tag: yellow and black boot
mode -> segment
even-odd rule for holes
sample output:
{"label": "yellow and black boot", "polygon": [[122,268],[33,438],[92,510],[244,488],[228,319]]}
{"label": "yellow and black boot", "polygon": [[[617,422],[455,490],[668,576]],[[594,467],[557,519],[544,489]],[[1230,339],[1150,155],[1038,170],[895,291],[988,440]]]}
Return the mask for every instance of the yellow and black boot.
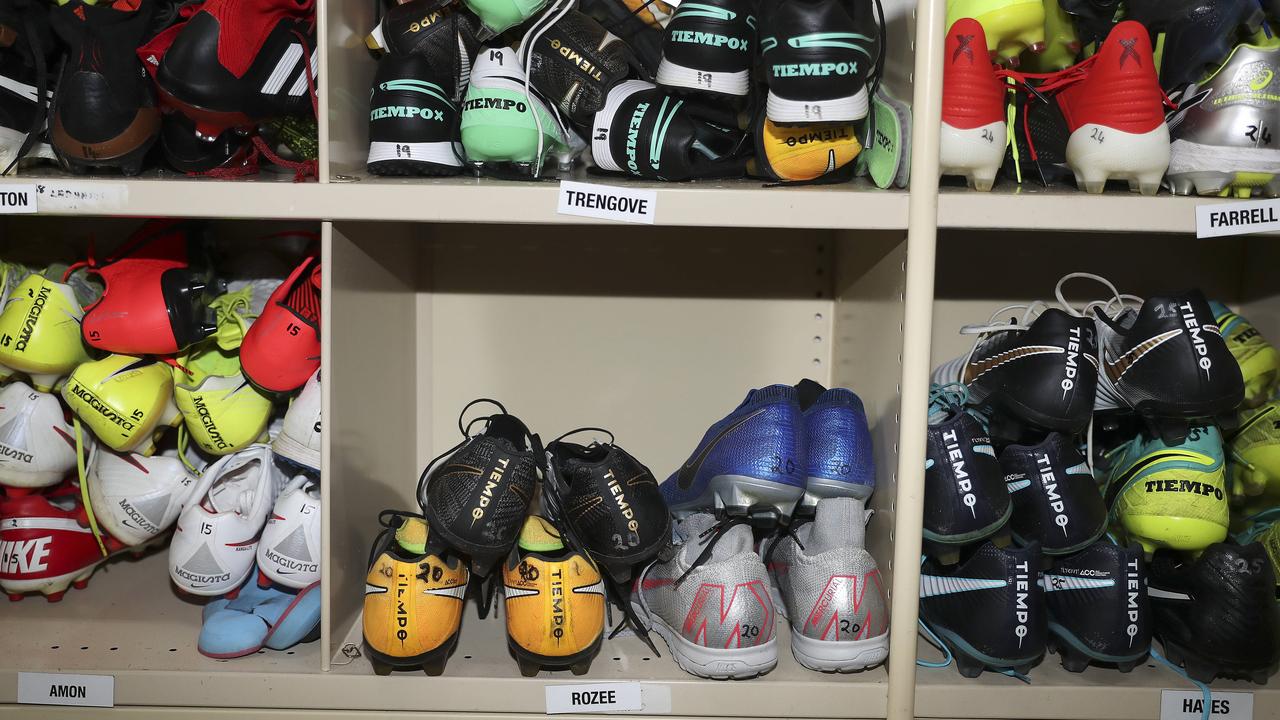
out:
{"label": "yellow and black boot", "polygon": [[566,544],[559,529],[543,517],[531,516],[526,519],[516,544],[503,567],[503,575],[508,644],[524,676],[535,676],[540,669],[571,669],[576,676],[586,673],[602,642],[605,620],[605,588],[600,572],[587,556]]}
{"label": "yellow and black boot", "polygon": [[461,622],[462,610],[470,574],[464,562],[452,557],[446,559],[425,553],[429,528],[423,519],[410,513],[384,511],[379,518],[385,529],[375,541],[366,582],[363,612],[363,633],[366,652],[376,673],[386,675],[393,669],[423,668],[428,675],[441,675],[448,656],[456,645]]}

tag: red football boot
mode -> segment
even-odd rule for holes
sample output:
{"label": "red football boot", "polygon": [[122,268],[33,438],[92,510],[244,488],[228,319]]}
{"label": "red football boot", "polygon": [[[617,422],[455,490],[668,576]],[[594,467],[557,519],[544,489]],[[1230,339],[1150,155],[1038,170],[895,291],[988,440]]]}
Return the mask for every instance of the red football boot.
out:
{"label": "red football boot", "polygon": [[192,119],[197,135],[211,141],[231,128],[252,128],[262,121],[282,116],[314,114],[317,61],[314,0],[208,0],[182,27],[160,59],[156,77],[162,103]]}
{"label": "red football boot", "polygon": [[[1038,94],[1052,98],[1061,112],[1070,133],[1065,155],[1078,186],[1090,193],[1101,193],[1108,179],[1127,180],[1131,190],[1138,190],[1144,195],[1156,195],[1170,160],[1170,136],[1164,117],[1166,98],[1159,84],[1148,32],[1145,27],[1135,21],[1125,21],[1116,25],[1095,55],[1062,72],[1040,75],[1022,75],[1022,79],[1040,81],[1032,85]],[[1028,113],[1035,112],[1035,102],[1028,100]]]}
{"label": "red football boot", "polygon": [[953,24],[946,38],[943,74],[942,123],[940,143],[940,174],[964,176],[971,187],[984,192],[990,190],[1005,156],[1006,138],[1006,90],[989,58],[986,39],[982,25],[972,18],[961,18]]}
{"label": "red football boot", "polygon": [[222,287],[215,279],[200,238],[194,234],[189,235],[184,224],[153,220],[137,232],[126,245],[126,250],[102,264],[92,260],[72,266],[67,275],[82,267],[101,277],[106,289],[99,300],[86,308],[82,324],[82,334],[87,345],[109,352],[132,355],[172,355],[207,337],[216,329],[214,313],[208,304]]}
{"label": "red football boot", "polygon": [[273,293],[260,316],[251,325],[240,348],[240,357],[243,371],[247,378],[261,389],[271,392],[288,393],[300,388],[319,367],[321,350],[320,335],[320,267],[318,258],[311,256],[304,260]]}
{"label": "red football boot", "polygon": [[104,554],[89,524],[78,490],[74,493],[57,491],[44,495],[31,495],[0,500],[0,586],[13,602],[30,593],[41,593],[51,602],[59,601],[69,587],[84,588],[96,568],[114,555],[128,551],[141,554],[143,547],[131,548],[102,532],[101,537],[106,550]]}

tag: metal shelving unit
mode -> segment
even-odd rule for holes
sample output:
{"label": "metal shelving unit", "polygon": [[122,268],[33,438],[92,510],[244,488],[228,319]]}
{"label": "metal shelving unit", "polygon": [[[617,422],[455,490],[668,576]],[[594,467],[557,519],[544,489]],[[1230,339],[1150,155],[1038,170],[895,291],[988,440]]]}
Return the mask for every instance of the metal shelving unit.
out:
{"label": "metal shelving unit", "polygon": [[[1049,296],[1055,276],[1077,269],[1111,272],[1142,293],[1160,273],[1183,277],[1241,305],[1265,334],[1280,338],[1280,293],[1264,270],[1280,258],[1264,240],[1116,239],[1099,233],[1189,233],[1198,199],[1007,188],[986,194],[936,185],[944,0],[886,0],[891,48],[887,86],[914,106],[912,191],[879,191],[862,184],[774,189],[754,181],[655,184],[577,174],[574,180],[652,189],[658,194],[657,227],[623,226],[556,214],[557,185],[466,178],[404,180],[364,174],[367,93],[374,66],[363,45],[371,4],[328,0],[320,3],[320,182],[296,184],[286,175],[227,182],[151,174],[135,179],[70,177],[50,170],[0,183],[44,186],[39,211],[56,219],[0,220],[0,248],[22,247],[34,222],[78,238],[99,230],[97,218],[159,216],[322,222],[325,445],[323,477],[326,597],[320,642],[234,661],[212,661],[195,653],[199,608],[169,593],[162,559],[116,562],[57,606],[30,599],[0,612],[0,715],[37,718],[106,716],[109,711],[15,705],[17,672],[77,672],[115,676],[117,713],[140,718],[189,717],[199,707],[221,708],[218,717],[357,717],[370,715],[499,718],[541,715],[547,683],[629,681],[642,682],[647,715],[727,717],[970,718],[1157,718],[1160,688],[1187,689],[1164,671],[1064,673],[1050,655],[1025,686],[1001,675],[965,681],[953,669],[916,672],[916,613],[928,375],[933,363],[966,349],[953,329],[1006,301]],[[778,669],[760,679],[735,683],[693,679],[631,637],[608,641],[588,675],[521,678],[506,650],[501,619],[479,620],[468,607],[460,646],[442,678],[406,673],[380,678],[351,649],[359,644],[360,584],[378,509],[409,505],[421,465],[455,440],[455,413],[472,396],[498,397],[545,437],[585,424],[604,425],[661,477],[683,460],[706,426],[739,401],[745,388],[806,377],[856,389],[867,403],[880,482],[868,541],[892,587],[893,615],[890,663],[852,676],[821,675],[800,669],[782,641]],[[1280,714],[1280,690],[1255,691],[1255,718]],[[1004,280],[990,280],[996,262]]]}

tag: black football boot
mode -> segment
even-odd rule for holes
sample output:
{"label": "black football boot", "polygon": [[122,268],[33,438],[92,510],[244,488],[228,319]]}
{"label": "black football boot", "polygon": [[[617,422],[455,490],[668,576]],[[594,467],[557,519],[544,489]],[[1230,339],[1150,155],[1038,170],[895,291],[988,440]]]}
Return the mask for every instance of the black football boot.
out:
{"label": "black football boot", "polygon": [[210,143],[195,136],[195,125],[193,121],[180,113],[168,113],[163,116],[160,139],[160,145],[166,160],[173,168],[183,173],[203,175],[216,175],[223,173],[233,175],[248,171],[248,162],[252,146],[251,138],[231,130],[225,131]]}
{"label": "black football boot", "polygon": [[402,55],[390,53],[379,60],[370,99],[370,144],[367,167],[370,174],[408,176],[424,175],[437,176],[458,174],[462,168],[463,151],[460,133],[460,106],[452,94],[455,81],[437,78],[428,59],[421,55]]}
{"label": "black football boot", "polygon": [[1091,664],[1110,666],[1127,673],[1146,658],[1149,651],[1152,628],[1147,592],[1146,570],[1141,547],[1124,548],[1102,540],[1073,555],[1057,558],[1043,576],[1043,587],[1048,614],[1049,649],[1059,655],[1064,668],[1070,672],[1082,672]]}
{"label": "black football boot", "polygon": [[[379,76],[393,68],[398,73],[406,73],[442,86],[449,100],[459,102],[464,97],[471,72],[471,63],[479,48],[481,31],[480,22],[472,13],[458,7],[441,7],[440,0],[413,0],[390,9],[366,39],[366,43],[371,49],[383,51],[392,56],[402,56],[402,61],[385,68],[379,63]],[[403,61],[407,55],[417,58],[416,62]]]}
{"label": "black football boot", "polygon": [[870,105],[871,79],[882,59],[882,30],[874,14],[873,3],[868,0],[763,0],[761,10],[759,38],[763,76],[768,88],[765,116],[775,124],[806,124],[822,122],[854,122],[867,117]]}
{"label": "black football boot", "polygon": [[602,25],[606,31],[621,38],[634,52],[642,70],[641,79],[651,80],[657,72],[662,59],[665,32],[654,16],[649,3],[642,3],[639,10],[633,11],[624,0],[580,0],[579,9]]}
{"label": "black football boot", "polygon": [[312,94],[319,68],[316,44],[314,8],[311,0],[210,0],[185,24],[161,60],[155,77],[162,103],[194,120],[197,136],[211,140],[232,128],[249,129],[266,120],[282,116],[311,115],[314,107]]}
{"label": "black football boot", "polygon": [[980,336],[967,362],[959,370],[958,380],[968,386],[971,403],[995,409],[992,431],[997,437],[1020,440],[1030,432],[1054,431],[1074,434],[1082,431],[1088,426],[1094,407],[1098,368],[1097,339],[1093,321],[1070,315],[1058,308],[1048,308],[1023,329],[996,330]]}
{"label": "black football boot", "polygon": [[49,10],[47,4],[38,0],[0,0],[0,175],[6,174],[24,158],[54,158],[46,144],[46,129],[53,77],[55,48],[53,34],[49,24]]}
{"label": "black football boot", "polygon": [[519,534],[533,498],[545,459],[540,440],[517,418],[507,413],[502,405],[490,400],[476,400],[464,407],[463,414],[474,404],[488,402],[498,406],[500,413],[471,421],[471,426],[483,420],[484,428],[480,434],[472,436],[459,418],[459,427],[466,439],[459,445],[432,461],[421,475],[418,486],[418,498],[432,532],[428,545],[434,555],[447,548],[468,557],[475,575],[486,577],[498,561],[506,556]]}
{"label": "black football boot", "polygon": [[692,90],[732,97],[746,97],[750,88],[750,78],[756,46],[756,19],[753,13],[755,2],[751,0],[704,0],[679,6],[667,26],[663,47],[663,57],[655,78],[658,85],[676,90]]}
{"label": "black football boot", "polygon": [[1017,92],[1014,99],[1015,115],[1013,123],[1013,140],[1006,154],[1002,169],[1005,178],[1016,182],[1047,187],[1053,185],[1074,185],[1074,174],[1066,160],[1066,147],[1071,133],[1058,103],[1047,101],[1040,96],[1026,92]]}
{"label": "black football boot", "polygon": [[931,399],[927,444],[923,530],[926,551],[947,563],[956,562],[960,547],[1001,534],[1012,513],[1012,505],[990,437],[980,420],[935,386]]}
{"label": "black football boot", "polygon": [[1113,318],[1100,311],[1096,313],[1103,365],[1098,384],[1096,411],[1133,409],[1167,444],[1176,445],[1184,441],[1189,426],[1216,423],[1229,430],[1237,424],[1235,411],[1244,398],[1244,385],[1240,368],[1230,352],[1207,302],[1198,289],[1181,294],[1147,298],[1140,309],[1125,308]]}
{"label": "black football boot", "polygon": [[589,128],[597,112],[604,108],[611,89],[633,75],[640,66],[632,50],[619,38],[609,33],[596,21],[587,15],[572,10],[551,25],[543,25],[550,19],[538,18],[518,50],[519,59],[526,69],[532,85],[579,129]]}
{"label": "black football boot", "polygon": [[954,655],[959,673],[968,678],[978,677],[985,669],[1000,671],[1011,670],[1025,675],[1043,657],[1046,647],[1046,617],[1043,593],[1038,583],[1041,555],[1037,546],[1002,549],[985,542],[960,566],[948,570],[929,560],[921,567],[920,618]]}
{"label": "black football boot", "polygon": [[1250,680],[1264,685],[1280,663],[1280,612],[1275,595],[1275,578],[1266,551],[1257,543],[1241,546],[1220,543],[1211,545],[1194,561],[1168,550],[1157,550],[1149,567],[1149,594],[1154,620],[1154,633],[1169,660],[1183,667],[1191,678],[1207,684],[1218,677]]}
{"label": "black football boot", "polygon": [[61,163],[72,173],[83,174],[94,168],[116,168],[126,175],[137,175],[141,170],[146,154],[159,136],[161,119],[150,84],[135,51],[145,38],[154,6],[154,0],[139,0],[133,10],[122,4],[89,4],[80,0],[71,0],[53,7],[49,18],[54,31],[68,48],[55,95],[49,132],[51,144]]}
{"label": "black football boot", "polygon": [[604,171],[657,180],[680,181],[698,178],[742,177],[751,150],[748,134],[738,129],[736,113],[724,104],[700,97],[677,95],[644,81],[627,79],[610,90],[607,106],[596,114],[591,134],[592,157],[598,168]]}
{"label": "black football boot", "polygon": [[1041,443],[1034,445],[1008,445],[1000,454],[1000,464],[1013,505],[1010,527],[1014,540],[1021,544],[1037,542],[1045,555],[1066,555],[1084,549],[1100,537],[1106,529],[1107,511],[1104,501],[1085,458],[1074,445],[1070,437],[1059,433],[1051,433]]}
{"label": "black football boot", "polygon": [[548,444],[549,467],[546,493],[553,495],[572,531],[595,560],[604,567],[615,581],[625,586],[635,566],[646,563],[661,554],[671,543],[670,511],[650,470],[613,442],[612,437],[608,443],[594,443],[584,446],[560,439]]}

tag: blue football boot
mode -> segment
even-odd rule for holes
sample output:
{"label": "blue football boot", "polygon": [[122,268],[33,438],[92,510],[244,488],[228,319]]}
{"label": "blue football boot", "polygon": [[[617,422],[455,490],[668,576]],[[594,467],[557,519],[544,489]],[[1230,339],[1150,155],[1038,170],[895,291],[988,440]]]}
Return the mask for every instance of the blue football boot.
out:
{"label": "blue football boot", "polygon": [[830,497],[853,497],[866,502],[875,489],[875,467],[870,434],[862,401],[853,391],[843,388],[827,389],[812,380],[805,379],[796,386],[804,417],[807,455],[806,492],[797,512],[811,515],[819,499]]}
{"label": "blue football boot", "polygon": [[756,526],[767,527],[788,520],[805,491],[806,465],[804,419],[794,386],[774,385],[749,392],[740,406],[710,428],[690,458],[659,487],[672,512],[681,515],[700,510],[713,510],[720,514],[749,518]]}

